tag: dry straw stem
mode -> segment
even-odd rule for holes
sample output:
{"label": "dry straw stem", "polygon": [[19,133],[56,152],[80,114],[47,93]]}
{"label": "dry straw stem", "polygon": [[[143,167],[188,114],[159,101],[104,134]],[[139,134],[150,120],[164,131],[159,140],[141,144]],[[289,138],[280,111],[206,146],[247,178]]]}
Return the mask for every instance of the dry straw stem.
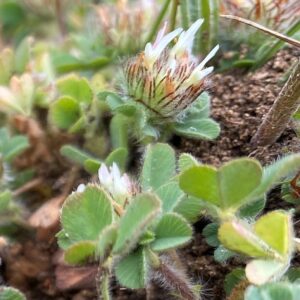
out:
{"label": "dry straw stem", "polygon": [[282,89],[279,95],[275,101],[272,107],[266,116],[259,128],[257,132],[254,136],[251,142],[256,145],[261,146],[266,146],[271,144],[275,142],[285,129],[292,116],[297,110],[300,104],[300,61],[299,59],[288,80]]}
{"label": "dry straw stem", "polygon": [[300,48],[300,43],[298,40],[289,37],[276,31],[270,29],[257,23],[244,18],[239,17],[231,15],[219,15],[222,17],[228,19],[234,20],[245,24],[260,30],[266,33],[284,41],[290,44],[299,48]]}

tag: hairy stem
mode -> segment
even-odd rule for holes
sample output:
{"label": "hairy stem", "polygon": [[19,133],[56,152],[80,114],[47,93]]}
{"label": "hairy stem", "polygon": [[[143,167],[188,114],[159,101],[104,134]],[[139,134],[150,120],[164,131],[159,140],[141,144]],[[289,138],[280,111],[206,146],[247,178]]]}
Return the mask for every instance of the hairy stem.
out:
{"label": "hairy stem", "polygon": [[170,265],[164,262],[161,262],[160,266],[156,269],[156,273],[157,271],[161,276],[166,285],[168,285],[170,289],[171,289],[175,291],[179,294],[182,299],[189,300],[194,300],[198,299],[193,290],[193,288],[183,274],[174,268]]}
{"label": "hairy stem", "polygon": [[300,59],[296,64],[296,65],[288,80],[282,89],[279,95],[275,101],[272,107],[266,116],[258,130],[254,136],[251,142],[256,145],[263,146],[269,145],[275,142],[285,129],[292,116],[297,110],[300,104]]}
{"label": "hairy stem", "polygon": [[200,298],[196,294],[192,286],[184,273],[169,262],[169,259],[165,257],[160,257],[155,253],[152,250],[148,249],[148,255],[150,259],[150,263],[152,267],[153,273],[152,277],[154,281],[160,285],[178,293],[181,298],[187,300],[197,300]]}
{"label": "hairy stem", "polygon": [[162,21],[167,12],[169,6],[171,2],[171,0],[166,0],[157,18],[153,24],[153,25],[150,31],[149,35],[146,40],[146,43],[151,42],[157,33],[158,31]]}
{"label": "hairy stem", "polygon": [[100,300],[111,300],[110,289],[110,263],[108,259],[103,265],[100,264],[99,266],[97,275],[96,279],[98,298]]}

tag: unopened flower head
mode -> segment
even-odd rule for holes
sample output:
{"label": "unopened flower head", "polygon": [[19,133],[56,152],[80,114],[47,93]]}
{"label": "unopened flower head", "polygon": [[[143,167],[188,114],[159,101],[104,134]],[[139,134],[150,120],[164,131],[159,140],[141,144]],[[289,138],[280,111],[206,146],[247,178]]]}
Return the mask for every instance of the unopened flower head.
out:
{"label": "unopened flower head", "polygon": [[[149,0],[137,0],[130,3],[126,0],[118,0],[115,5],[109,4],[102,4],[95,7],[96,16],[95,20],[97,29],[101,30],[100,34],[102,34],[106,45],[111,46],[118,49],[119,52],[124,53],[129,53],[138,51],[140,49],[153,20],[153,18],[157,9],[155,1]],[[93,25],[92,31],[95,32],[95,26]]]}
{"label": "unopened flower head", "polygon": [[[197,20],[186,32],[179,28],[169,33],[165,34],[167,23],[159,33],[154,43],[148,43],[142,53],[127,62],[124,69],[125,84],[122,90],[126,97],[144,105],[153,116],[159,119],[170,118],[175,118],[178,116],[195,101],[204,90],[206,86],[206,77],[213,71],[213,67],[205,68],[205,64],[215,55],[219,48],[217,45],[200,63],[192,53],[192,49],[195,35],[204,20]],[[168,47],[175,38],[178,39],[172,49]]]}
{"label": "unopened flower head", "polygon": [[123,202],[130,196],[132,195],[133,190],[133,186],[129,178],[126,174],[121,175],[121,173],[118,167],[114,162],[112,166],[108,168],[105,164],[102,164],[98,172],[99,182],[100,180],[100,185],[110,193],[114,199],[115,200]]}

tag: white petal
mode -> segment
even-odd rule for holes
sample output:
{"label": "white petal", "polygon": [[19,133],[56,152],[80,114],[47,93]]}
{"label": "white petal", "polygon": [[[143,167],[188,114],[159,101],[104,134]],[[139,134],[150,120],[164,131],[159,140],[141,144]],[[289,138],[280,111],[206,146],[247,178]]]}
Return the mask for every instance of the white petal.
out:
{"label": "white petal", "polygon": [[162,52],[171,41],[182,32],[182,28],[179,28],[169,33],[160,40],[160,41],[155,48],[156,53],[159,53],[159,56]]}
{"label": "white petal", "polygon": [[76,192],[82,193],[82,191],[83,193],[86,187],[85,184],[79,184],[79,185],[76,190]]}
{"label": "white petal", "polygon": [[197,70],[197,68],[195,69],[191,75],[193,77],[198,81],[202,80],[205,77],[211,73],[214,69],[214,67],[209,67],[207,68],[206,68],[202,70],[201,69]]}
{"label": "white petal", "polygon": [[119,179],[114,180],[114,184],[113,193],[117,196],[123,196],[128,194],[128,191],[126,182],[123,181],[122,178],[117,178]]}
{"label": "white petal", "polygon": [[119,169],[116,163],[113,162],[113,164],[111,168],[111,169],[113,180],[120,180],[121,178],[121,174]]}
{"label": "white petal", "polygon": [[160,41],[153,46],[152,46],[151,42],[146,45],[144,53],[145,53],[145,59],[148,64],[149,67],[151,68],[155,62],[159,57],[164,50],[168,45],[182,30],[182,28],[179,28],[169,33],[160,39]]}
{"label": "white petal", "polygon": [[150,58],[153,51],[153,47],[151,43],[147,43],[145,47],[144,54],[145,54],[145,58],[149,58],[148,57]]}
{"label": "white petal", "polygon": [[181,33],[177,42],[175,46],[173,47],[171,55],[178,55],[183,54],[181,53],[187,51],[190,53],[192,49],[193,44],[196,32],[198,31],[204,20],[203,19],[199,19],[195,22],[194,22],[188,30]]}
{"label": "white petal", "polygon": [[158,33],[156,39],[154,43],[154,47],[158,44],[163,37],[166,31],[167,27],[167,22],[165,22],[163,27]]}
{"label": "white petal", "polygon": [[122,181],[124,185],[125,186],[126,186],[128,192],[129,190],[129,193],[132,189],[132,184],[130,179],[127,174],[124,174],[122,177]]}
{"label": "white petal", "polygon": [[112,183],[112,180],[111,175],[106,165],[105,164],[101,164],[101,166],[98,171],[98,175],[100,183],[101,184],[105,186],[106,186]]}
{"label": "white petal", "polygon": [[215,56],[216,53],[219,49],[219,45],[218,45],[214,47],[204,59],[198,66],[197,68],[200,67],[198,68],[203,69],[206,63]]}

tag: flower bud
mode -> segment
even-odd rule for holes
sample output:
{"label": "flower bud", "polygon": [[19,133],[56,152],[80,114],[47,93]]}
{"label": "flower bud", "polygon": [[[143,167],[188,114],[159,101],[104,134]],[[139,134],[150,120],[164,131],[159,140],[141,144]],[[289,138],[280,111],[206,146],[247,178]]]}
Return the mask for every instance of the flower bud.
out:
{"label": "flower bud", "polygon": [[102,164],[98,172],[99,182],[100,180],[100,185],[109,192],[116,201],[121,202],[122,205],[126,199],[133,194],[133,186],[129,178],[126,174],[121,175],[120,171],[117,165],[118,164],[113,163],[112,167],[108,168],[105,164]]}

